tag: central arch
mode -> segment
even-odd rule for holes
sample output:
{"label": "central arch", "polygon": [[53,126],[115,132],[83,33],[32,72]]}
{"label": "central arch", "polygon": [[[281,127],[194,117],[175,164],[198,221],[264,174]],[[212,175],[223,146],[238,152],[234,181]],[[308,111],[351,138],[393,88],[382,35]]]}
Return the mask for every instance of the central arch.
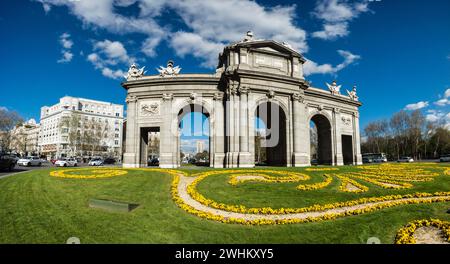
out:
{"label": "central arch", "polygon": [[277,102],[266,101],[268,102],[263,102],[258,105],[255,111],[255,157],[255,165],[281,166],[287,166],[287,145],[286,134],[287,130],[286,123],[286,114],[282,107]]}
{"label": "central arch", "polygon": [[[193,162],[197,165],[209,166],[211,159],[211,136],[210,138],[211,125],[210,114],[204,106],[196,103],[189,103],[180,109],[177,116],[178,122],[177,149],[177,154],[176,159],[179,166],[185,163],[189,163]],[[184,151],[181,150],[185,147]]]}
{"label": "central arch", "polygon": [[321,114],[316,114],[311,117],[310,122],[310,130],[311,136],[310,140],[311,144],[311,163],[315,163],[321,165],[332,165],[332,145],[331,128],[331,124],[329,120],[325,115]]}

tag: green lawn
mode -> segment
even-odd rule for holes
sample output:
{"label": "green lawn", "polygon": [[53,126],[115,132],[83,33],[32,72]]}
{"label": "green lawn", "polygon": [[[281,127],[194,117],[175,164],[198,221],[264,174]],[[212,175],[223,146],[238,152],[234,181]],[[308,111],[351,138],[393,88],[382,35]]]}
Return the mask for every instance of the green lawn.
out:
{"label": "green lawn", "polygon": [[438,164],[434,166],[442,169],[428,169],[428,171],[437,172],[441,174],[432,181],[426,182],[413,182],[414,188],[397,190],[393,189],[386,189],[362,180],[356,179],[357,182],[369,187],[369,191],[362,193],[350,193],[339,191],[340,181],[334,178],[332,183],[327,187],[322,189],[310,191],[300,191],[295,188],[300,184],[307,184],[319,182],[324,180],[323,173],[341,173],[355,171],[359,171],[352,166],[347,166],[339,167],[339,171],[315,172],[308,172],[304,169],[294,168],[269,168],[272,170],[294,171],[303,172],[311,176],[311,180],[292,183],[277,183],[249,182],[241,183],[236,186],[228,185],[228,175],[224,174],[211,176],[207,178],[199,183],[197,189],[202,195],[215,201],[227,204],[245,205],[247,207],[270,207],[274,208],[289,207],[294,208],[307,206],[317,204],[322,204],[352,200],[364,197],[368,197],[423,192],[428,192],[432,193],[442,191],[450,191],[450,177],[442,174],[443,169],[449,165],[442,165]]}
{"label": "green lawn", "polygon": [[[172,177],[164,173],[136,171],[132,170],[125,176],[101,179],[64,179],[49,176],[49,169],[38,170],[0,179],[0,243],[64,243],[71,236],[79,237],[82,243],[365,243],[369,237],[375,236],[385,243],[392,243],[396,230],[411,220],[432,217],[450,221],[450,214],[446,213],[450,203],[425,204],[400,206],[362,215],[343,218],[331,221],[277,226],[245,226],[234,224],[224,224],[199,218],[189,214],[177,207],[171,198],[170,189]],[[296,207],[318,202],[328,202],[382,194],[390,192],[380,188],[370,186],[370,193],[362,194],[343,194],[335,191],[336,185],[323,190],[316,190],[317,194],[301,192],[291,188],[294,184],[281,184],[245,183],[236,187],[229,186],[226,182],[227,178],[223,175],[209,177],[199,184],[199,191],[207,197],[217,199],[217,201],[234,203],[238,202],[246,205]],[[90,198],[108,199],[140,204],[138,208],[129,213],[108,212],[87,207]],[[414,188],[405,192],[428,191],[450,191],[450,176],[439,176],[432,182],[419,184]],[[192,174],[199,171],[186,169]],[[353,168],[342,168],[347,171]],[[392,191],[398,193],[406,191]]]}

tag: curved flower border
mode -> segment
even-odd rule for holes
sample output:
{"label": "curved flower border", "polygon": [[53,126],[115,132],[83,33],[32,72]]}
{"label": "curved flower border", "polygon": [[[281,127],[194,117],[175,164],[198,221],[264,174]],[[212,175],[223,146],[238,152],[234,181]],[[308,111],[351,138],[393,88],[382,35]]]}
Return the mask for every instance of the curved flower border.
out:
{"label": "curved flower border", "polygon": [[409,223],[400,229],[398,231],[396,235],[394,243],[397,244],[416,244],[416,241],[414,237],[414,234],[417,229],[418,228],[426,226],[431,226],[441,229],[447,242],[450,242],[450,222],[437,219],[431,219],[429,220],[425,219],[422,220],[416,220]]}
{"label": "curved flower border", "polygon": [[[113,169],[95,168],[96,169],[90,168],[86,168],[82,169],[71,169],[55,170],[50,172],[50,176],[61,178],[80,179],[88,179],[107,178],[119,176],[122,176],[128,174],[128,171],[123,169],[116,169],[118,168]],[[91,173],[89,174],[68,174],[68,172],[73,172],[76,171],[91,171]]]}

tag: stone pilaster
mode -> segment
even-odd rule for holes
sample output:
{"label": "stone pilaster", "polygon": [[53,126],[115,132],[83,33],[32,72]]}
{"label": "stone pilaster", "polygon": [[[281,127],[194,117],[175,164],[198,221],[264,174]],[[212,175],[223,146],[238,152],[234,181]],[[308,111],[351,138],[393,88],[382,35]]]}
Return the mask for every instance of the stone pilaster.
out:
{"label": "stone pilaster", "polygon": [[341,125],[341,121],[340,123],[341,117],[340,111],[338,108],[334,108],[333,111],[333,125],[334,129],[331,131],[334,131],[334,141],[335,161],[334,160],[336,166],[344,165],[344,163],[342,151],[342,146]]}
{"label": "stone pilaster", "polygon": [[361,165],[363,164],[362,160],[361,149],[360,132],[359,123],[359,116],[357,112],[354,112],[353,115],[353,120],[354,140],[354,151],[355,155],[354,160],[356,164],[357,165]]}
{"label": "stone pilaster", "polygon": [[310,156],[309,154],[310,140],[306,114],[304,103],[304,97],[300,93],[292,94],[293,114],[293,128],[294,136],[293,153],[292,157],[293,159],[292,163],[294,167],[309,166],[310,164]]}
{"label": "stone pilaster", "polygon": [[215,138],[214,143],[215,143],[212,164],[214,168],[223,168],[225,163],[225,139],[224,114],[223,97],[223,93],[215,93],[214,96],[214,115],[215,119],[214,122],[215,130],[214,134],[213,134]]}
{"label": "stone pilaster", "polygon": [[124,155],[123,166],[125,168],[134,168],[139,167],[139,161],[137,161],[137,152],[139,151],[136,147],[140,145],[137,142],[137,137],[139,137],[139,131],[137,131],[137,121],[138,117],[136,113],[137,106],[137,100],[136,96],[128,95],[126,99],[127,107],[127,117],[126,136],[127,134],[126,143],[126,147]]}
{"label": "stone pilaster", "polygon": [[172,131],[172,124],[173,120],[172,111],[172,106],[173,94],[163,94],[162,98],[163,102],[162,103],[162,109],[161,113],[162,117],[162,123],[160,129],[160,165],[158,165],[162,168],[175,168],[176,166],[174,161],[174,157],[175,153],[173,153],[174,148],[173,146],[176,142],[173,141],[175,131]]}
{"label": "stone pilaster", "polygon": [[239,134],[239,154],[238,167],[254,167],[254,163],[252,160],[252,156],[249,150],[248,115],[248,96],[249,88],[245,86],[241,86],[239,89],[239,94],[240,98],[239,103],[240,107],[239,110],[239,128],[237,131]]}

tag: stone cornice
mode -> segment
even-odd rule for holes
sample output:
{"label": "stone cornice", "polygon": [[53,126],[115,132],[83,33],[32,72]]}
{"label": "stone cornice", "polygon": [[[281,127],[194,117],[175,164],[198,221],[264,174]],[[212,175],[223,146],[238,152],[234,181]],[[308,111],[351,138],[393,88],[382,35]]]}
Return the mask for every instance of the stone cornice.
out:
{"label": "stone cornice", "polygon": [[255,79],[268,81],[272,81],[298,86],[304,89],[308,88],[308,83],[306,80],[289,76],[285,75],[263,72],[250,70],[246,70],[237,68],[234,72],[241,77]]}
{"label": "stone cornice", "polygon": [[176,76],[163,78],[158,75],[146,76],[142,77],[137,80],[132,80],[121,83],[121,86],[128,90],[130,88],[150,86],[163,85],[190,85],[194,84],[201,85],[218,85],[222,76],[218,76],[209,74],[181,74]]}
{"label": "stone cornice", "polygon": [[313,89],[306,89],[304,92],[306,96],[310,96],[316,98],[322,98],[328,100],[346,104],[353,106],[359,107],[362,106],[362,103],[358,101],[355,101],[349,98],[347,98],[343,96],[337,95],[333,95],[330,93],[326,93],[326,92]]}

